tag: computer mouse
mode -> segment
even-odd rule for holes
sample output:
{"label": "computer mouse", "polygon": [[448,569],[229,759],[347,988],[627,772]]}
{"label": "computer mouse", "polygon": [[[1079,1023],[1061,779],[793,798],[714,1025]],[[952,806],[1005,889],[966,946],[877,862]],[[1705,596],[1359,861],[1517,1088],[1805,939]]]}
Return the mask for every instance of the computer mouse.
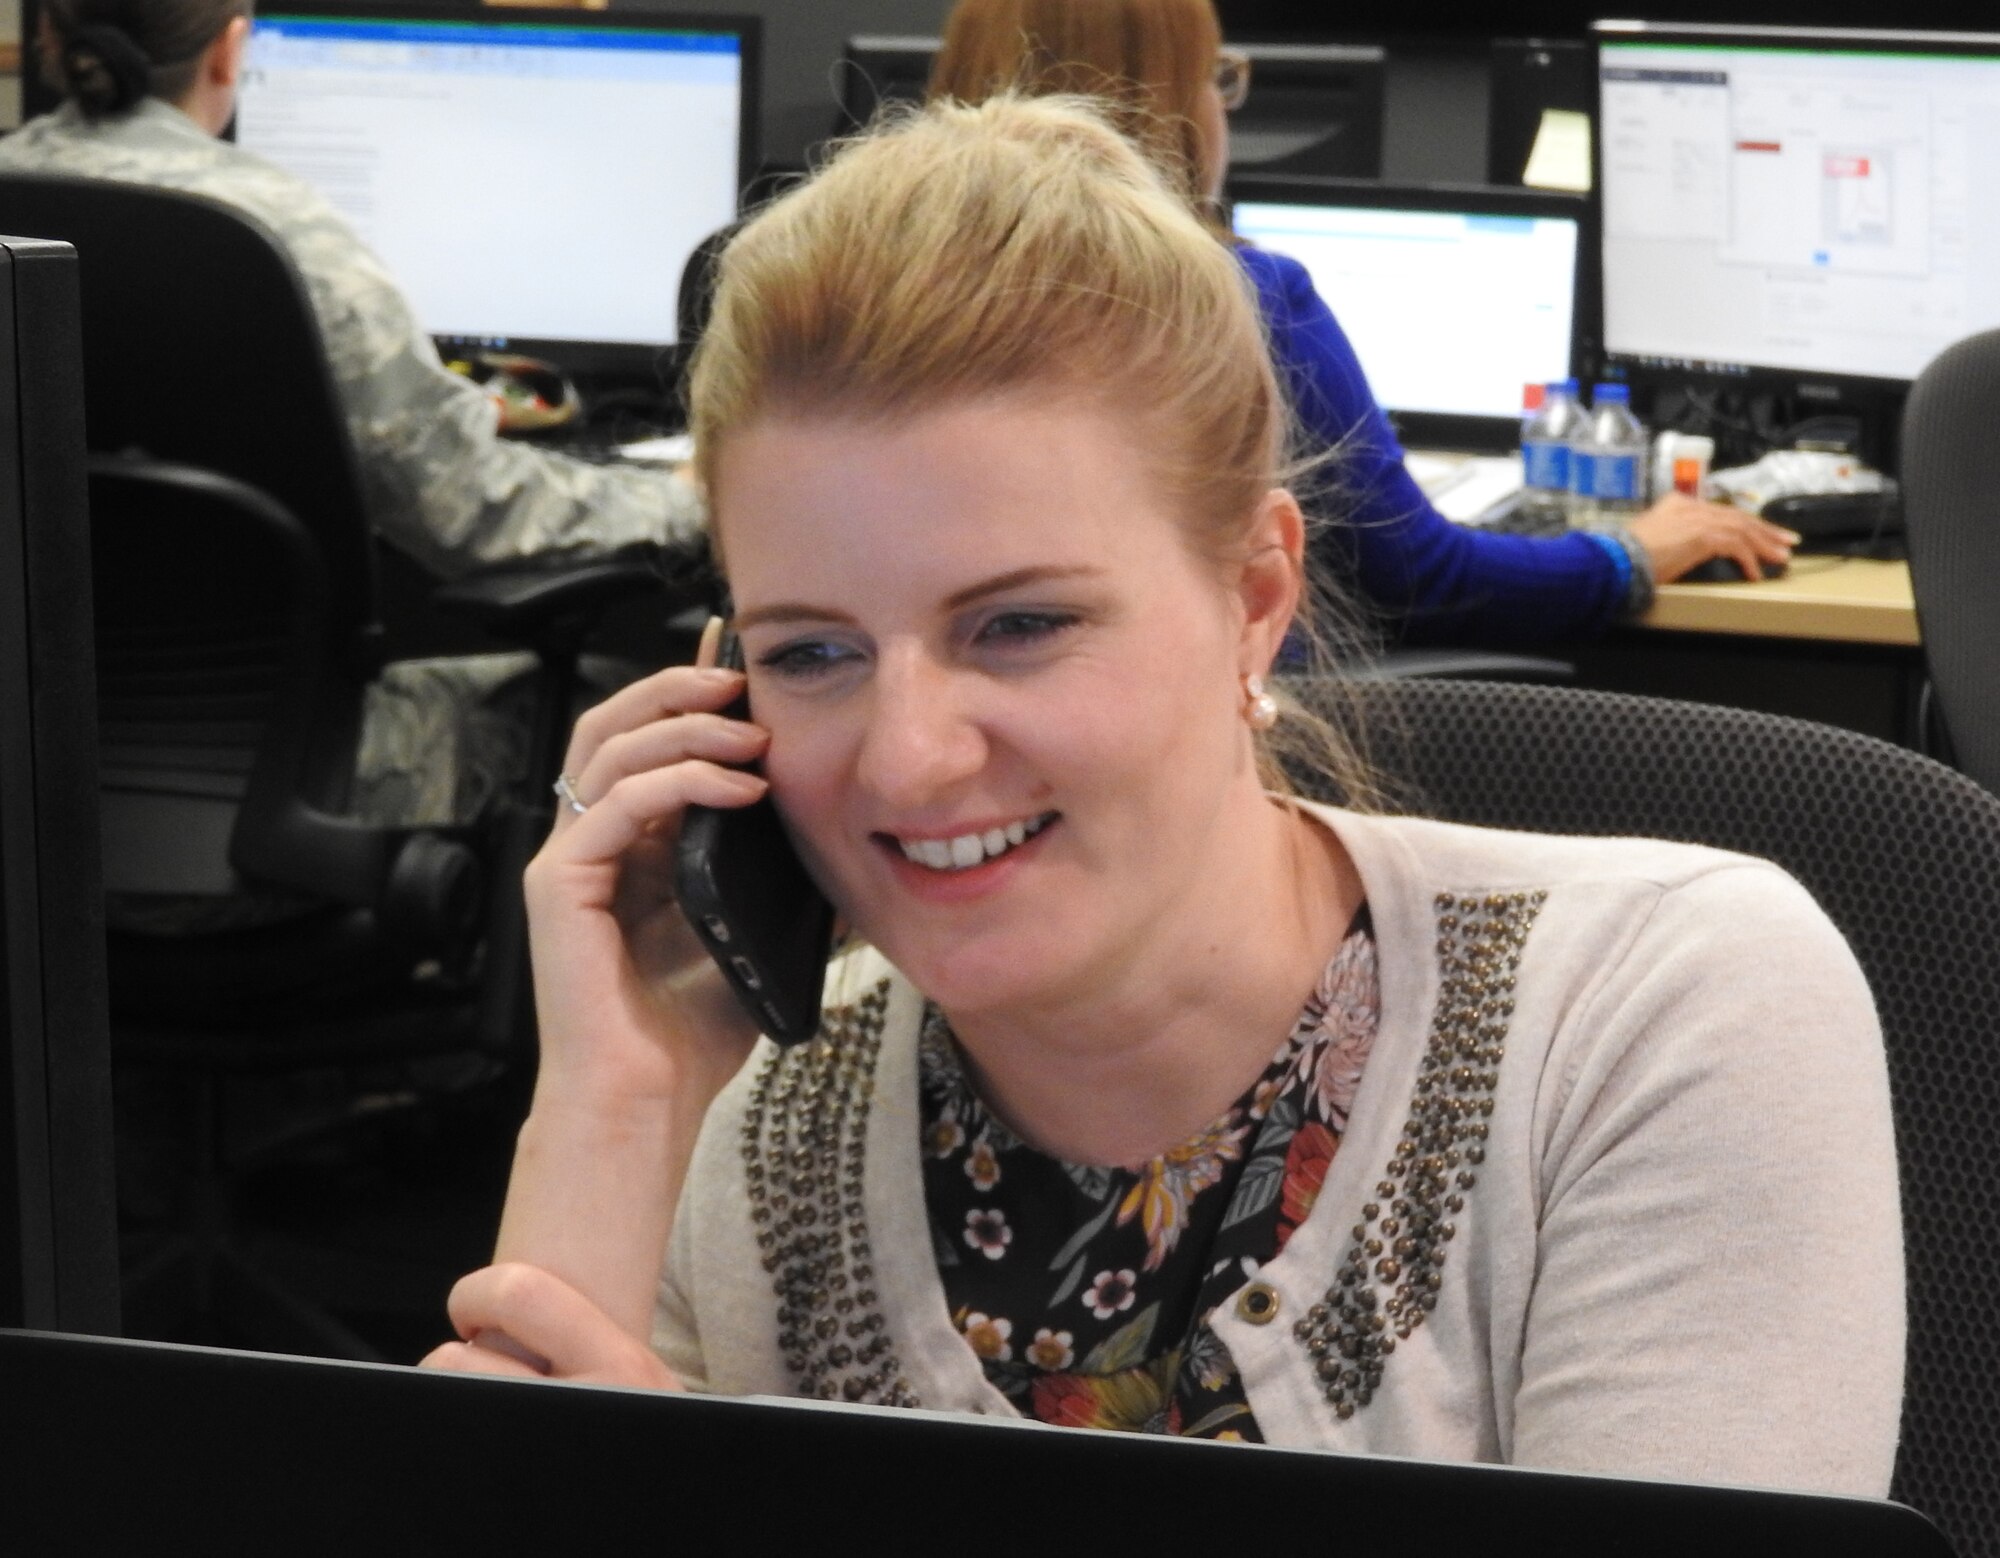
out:
{"label": "computer mouse", "polygon": [[[1749,582],[1737,561],[1728,557],[1714,557],[1681,575],[1675,582],[1690,583],[1740,583]],[[1770,579],[1784,576],[1789,569],[1786,563],[1763,562],[1760,579]]]}

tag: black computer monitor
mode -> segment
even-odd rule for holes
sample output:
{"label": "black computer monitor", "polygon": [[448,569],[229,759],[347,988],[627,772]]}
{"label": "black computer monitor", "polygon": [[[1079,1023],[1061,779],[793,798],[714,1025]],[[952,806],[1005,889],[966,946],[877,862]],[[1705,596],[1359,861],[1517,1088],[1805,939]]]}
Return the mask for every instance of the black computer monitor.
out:
{"label": "black computer monitor", "polygon": [[90,566],[76,258],[68,244],[0,237],[0,1325],[116,1333],[119,1323],[115,1202],[112,1184],[108,1025],[99,842]]}
{"label": "black computer monitor", "polygon": [[1829,408],[1898,392],[1946,345],[2000,323],[2000,36],[1621,23],[1598,24],[1599,125],[1597,178],[1602,200],[1603,342],[1609,370],[1631,377],[1767,388],[1809,407]]}
{"label": "black computer monitor", "polygon": [[[1174,1435],[1059,1429],[1033,1421],[795,1400],[592,1387],[132,1341],[24,1334],[0,1337],[0,1484],[9,1549],[23,1554],[165,1552],[343,1558],[359,1553],[595,1554],[657,1549],[664,1515],[687,1547],[792,1553],[834,1547],[848,1511],[867,1508],[867,1552],[915,1551],[939,1544],[968,1555],[1111,1550],[1194,1551],[1240,1546],[1244,1510],[1280,1511],[1300,1527],[1340,1527],[1325,1547],[1439,1553],[1478,1550],[1496,1530],[1533,1552],[1659,1558],[1950,1558],[1950,1544],[1925,1515],[1886,1500],[1183,1439]],[[970,1502],[981,1487],[1034,1490],[1034,1496]]]}
{"label": "black computer monitor", "polygon": [[1239,173],[1230,180],[1233,228],[1244,239],[1302,263],[1356,351],[1372,390],[1408,442],[1430,447],[1506,449],[1518,445],[1523,386],[1569,377],[1579,369],[1581,322],[1590,312],[1579,282],[1586,273],[1588,202],[1580,196],[1488,186],[1400,185],[1370,181],[1284,180]]}
{"label": "black computer monitor", "polygon": [[236,119],[237,143],[315,184],[385,262],[425,327],[448,350],[490,346],[545,357],[574,372],[649,375],[680,338],[676,296],[682,272],[700,242],[738,217],[742,192],[756,166],[760,25],[756,19],[416,4],[360,13],[340,0],[281,0],[256,12]]}
{"label": "black computer monitor", "polygon": [[1487,182],[1506,185],[1522,183],[1548,113],[1552,111],[1591,116],[1596,108],[1595,57],[1591,45],[1581,38],[1495,38],[1490,45],[1490,78],[1487,123]]}
{"label": "black computer monitor", "polygon": [[[1232,166],[1249,171],[1315,176],[1373,178],[1380,172],[1385,51],[1377,46],[1306,43],[1245,43],[1239,47],[1252,59],[1252,86],[1246,103],[1229,118]],[[849,38],[839,72],[843,132],[865,124],[884,102],[923,100],[939,43],[936,37],[868,35]]]}
{"label": "black computer monitor", "polygon": [[886,103],[919,103],[924,100],[940,40],[928,35],[857,35],[847,39],[836,75],[842,114],[834,126],[835,134],[848,134],[869,122]]}
{"label": "black computer monitor", "polygon": [[1238,45],[1252,60],[1252,85],[1244,106],[1229,117],[1231,168],[1248,173],[1370,179],[1380,175],[1386,51],[1377,46],[1324,43],[1246,43]]}
{"label": "black computer monitor", "polygon": [[61,102],[61,94],[54,84],[44,79],[41,69],[39,39],[48,0],[16,0],[19,6],[21,63],[20,72],[21,112],[23,122],[54,109]]}

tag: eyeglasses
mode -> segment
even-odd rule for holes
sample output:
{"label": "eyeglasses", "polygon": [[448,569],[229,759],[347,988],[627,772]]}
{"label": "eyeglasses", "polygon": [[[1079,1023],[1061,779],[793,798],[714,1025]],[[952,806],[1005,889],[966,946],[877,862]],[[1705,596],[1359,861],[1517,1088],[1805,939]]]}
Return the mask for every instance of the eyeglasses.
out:
{"label": "eyeglasses", "polygon": [[1224,48],[1218,51],[1213,74],[1213,83],[1221,98],[1224,109],[1231,112],[1241,108],[1247,99],[1252,77],[1252,62],[1249,56],[1236,49]]}

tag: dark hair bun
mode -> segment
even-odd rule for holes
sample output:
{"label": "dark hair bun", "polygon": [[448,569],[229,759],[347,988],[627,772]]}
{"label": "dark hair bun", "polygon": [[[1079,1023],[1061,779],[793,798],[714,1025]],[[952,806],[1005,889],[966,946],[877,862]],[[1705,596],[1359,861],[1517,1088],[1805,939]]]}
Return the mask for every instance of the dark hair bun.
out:
{"label": "dark hair bun", "polygon": [[111,25],[93,25],[75,28],[62,43],[61,62],[66,90],[89,116],[98,116],[122,111],[139,102],[147,93],[154,67],[144,52],[124,29]]}

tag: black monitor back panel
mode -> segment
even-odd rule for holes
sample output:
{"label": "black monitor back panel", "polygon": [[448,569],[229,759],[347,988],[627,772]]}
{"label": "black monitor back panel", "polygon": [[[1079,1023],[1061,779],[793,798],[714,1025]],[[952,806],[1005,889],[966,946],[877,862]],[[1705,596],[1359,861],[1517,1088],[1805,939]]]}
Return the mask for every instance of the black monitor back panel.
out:
{"label": "black monitor back panel", "polygon": [[108,1028],[98,836],[94,669],[76,256],[67,244],[0,237],[0,1323],[115,1333],[118,1325],[116,1234],[112,1184]]}
{"label": "black monitor back panel", "polygon": [[861,35],[848,38],[836,73],[841,112],[833,127],[834,134],[845,135],[870,122],[883,106],[893,103],[921,103],[925,98],[932,67],[941,42],[937,37],[914,35]]}
{"label": "black monitor back panel", "polygon": [[[238,1554],[479,1553],[483,1555],[695,1551],[902,1553],[936,1548],[956,1554],[1240,1551],[1246,1521],[1304,1535],[1313,1550],[1455,1553],[1505,1545],[1551,1558],[1950,1558],[1942,1537],[1917,1513],[1883,1502],[1233,1445],[888,1409],[601,1389],[140,1343],[0,1334],[0,1525],[12,1551],[45,1555],[196,1551],[209,1558]],[[77,1467],[108,1469],[102,1488],[78,1498]]]}
{"label": "black monitor back panel", "polygon": [[[1372,178],[1380,175],[1386,51],[1377,46],[1310,43],[1244,43],[1239,47],[1252,59],[1252,85],[1247,102],[1230,117],[1232,167],[1237,171],[1277,175]],[[866,35],[849,39],[838,75],[843,113],[835,131],[842,134],[868,122],[885,102],[922,102],[940,40],[932,36]]]}
{"label": "black monitor back panel", "polygon": [[1231,170],[1241,173],[1322,177],[1371,178],[1381,176],[1386,52],[1373,45],[1246,43],[1239,46],[1252,59],[1253,73],[1249,98],[1229,119]]}
{"label": "black monitor back panel", "polygon": [[37,41],[47,0],[18,0],[20,23],[20,52],[21,111],[23,122],[51,110],[60,103],[60,94],[42,75]]}
{"label": "black monitor back panel", "polygon": [[1492,42],[1489,106],[1487,182],[1497,185],[1520,184],[1546,111],[1554,110],[1583,114],[1594,121],[1596,109],[1595,53],[1591,45],[1578,39],[1500,38]]}

